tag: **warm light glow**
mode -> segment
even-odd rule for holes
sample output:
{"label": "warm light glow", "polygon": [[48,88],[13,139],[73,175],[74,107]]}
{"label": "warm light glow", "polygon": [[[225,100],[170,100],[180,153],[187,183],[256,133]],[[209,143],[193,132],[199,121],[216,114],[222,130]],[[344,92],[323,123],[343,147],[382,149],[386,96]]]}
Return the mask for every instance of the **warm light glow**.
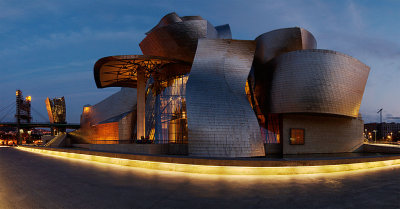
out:
{"label": "warm light glow", "polygon": [[117,143],[117,140],[119,140],[119,126],[118,122],[113,122],[109,123],[99,124],[91,127],[92,132],[88,138],[91,142],[91,143],[98,144],[113,144]]}
{"label": "warm light glow", "polygon": [[298,166],[276,167],[255,167],[233,166],[221,166],[203,165],[168,163],[151,161],[135,160],[101,156],[55,151],[38,148],[18,147],[18,149],[27,151],[56,156],[99,162],[109,164],[113,164],[132,167],[151,169],[156,170],[171,171],[189,173],[224,175],[286,175],[309,174],[326,173],[350,171],[397,165],[400,165],[400,158],[398,159],[381,161],[332,165],[308,166]]}
{"label": "warm light glow", "polygon": [[84,107],[83,112],[85,113],[89,113],[90,111],[90,107]]}
{"label": "warm light glow", "polygon": [[20,95],[19,94],[19,91],[16,91],[16,96]]}
{"label": "warm light glow", "polygon": [[29,102],[31,101],[31,96],[28,96],[24,99]]}

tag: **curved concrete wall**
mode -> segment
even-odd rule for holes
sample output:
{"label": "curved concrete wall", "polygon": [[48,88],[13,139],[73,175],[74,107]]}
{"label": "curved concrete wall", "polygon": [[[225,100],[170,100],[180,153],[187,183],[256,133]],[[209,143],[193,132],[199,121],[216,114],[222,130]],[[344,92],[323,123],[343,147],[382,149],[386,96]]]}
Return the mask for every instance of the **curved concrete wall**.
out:
{"label": "curved concrete wall", "polygon": [[302,28],[297,27],[293,28],[287,28],[275,30],[265,33],[261,35],[256,38],[257,45],[254,60],[260,64],[264,64],[275,57],[287,52],[305,49],[314,49],[317,47],[317,43],[313,35],[308,31]]}
{"label": "curved concrete wall", "polygon": [[271,113],[323,113],[348,116],[357,118],[369,72],[369,67],[354,58],[334,51],[326,50],[301,50],[284,54],[278,57],[274,60],[275,68],[272,81],[271,92]]}
{"label": "curved concrete wall", "polygon": [[241,157],[264,156],[265,153],[257,119],[246,97],[245,88],[246,81],[251,67],[255,48],[255,41],[245,41],[218,39],[200,39],[197,49],[196,55],[187,84],[186,92],[189,136],[189,155],[196,156],[223,157]]}

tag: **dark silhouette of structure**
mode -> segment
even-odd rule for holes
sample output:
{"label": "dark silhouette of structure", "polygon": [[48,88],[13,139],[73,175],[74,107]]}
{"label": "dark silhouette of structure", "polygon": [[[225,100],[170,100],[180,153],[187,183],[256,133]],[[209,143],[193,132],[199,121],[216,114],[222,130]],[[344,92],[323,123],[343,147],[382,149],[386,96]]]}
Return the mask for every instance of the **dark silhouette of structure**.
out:
{"label": "dark silhouette of structure", "polygon": [[[52,99],[46,98],[45,104],[46,102],[46,108],[48,113],[50,124],[66,124],[66,108],[64,96],[60,98],[54,98]],[[53,127],[55,126],[51,127],[51,131],[52,135],[58,135],[59,133],[63,133],[66,131],[65,127]]]}
{"label": "dark silhouette of structure", "polygon": [[22,122],[29,123],[31,123],[31,118],[32,120],[31,113],[31,96],[27,96],[24,100],[21,90],[17,90],[16,93],[16,112],[15,116],[17,124],[17,133],[16,131],[17,137],[17,143],[19,144],[23,143],[22,142],[20,135],[20,126]]}

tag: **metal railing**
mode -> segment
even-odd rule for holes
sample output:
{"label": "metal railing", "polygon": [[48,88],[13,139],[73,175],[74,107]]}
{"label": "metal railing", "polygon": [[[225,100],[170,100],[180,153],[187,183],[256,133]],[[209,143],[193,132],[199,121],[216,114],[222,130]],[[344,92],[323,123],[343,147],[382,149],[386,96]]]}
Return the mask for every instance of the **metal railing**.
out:
{"label": "metal railing", "polygon": [[92,144],[132,144],[135,142],[132,140],[89,140],[89,143]]}
{"label": "metal railing", "polygon": [[[154,140],[144,139],[138,139],[134,140],[89,140],[88,142],[91,144],[155,144],[155,142]],[[183,141],[180,141],[176,143],[165,143],[168,144],[188,144]]]}

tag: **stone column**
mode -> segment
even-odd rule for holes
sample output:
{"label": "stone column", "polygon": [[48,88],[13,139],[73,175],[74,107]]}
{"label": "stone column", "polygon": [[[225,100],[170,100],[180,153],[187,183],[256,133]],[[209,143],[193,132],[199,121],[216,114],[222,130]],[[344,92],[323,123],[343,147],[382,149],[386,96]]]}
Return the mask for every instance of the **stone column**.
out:
{"label": "stone column", "polygon": [[138,68],[137,77],[137,139],[141,139],[142,136],[145,137],[145,93],[146,83],[145,76],[145,72],[139,69]]}

